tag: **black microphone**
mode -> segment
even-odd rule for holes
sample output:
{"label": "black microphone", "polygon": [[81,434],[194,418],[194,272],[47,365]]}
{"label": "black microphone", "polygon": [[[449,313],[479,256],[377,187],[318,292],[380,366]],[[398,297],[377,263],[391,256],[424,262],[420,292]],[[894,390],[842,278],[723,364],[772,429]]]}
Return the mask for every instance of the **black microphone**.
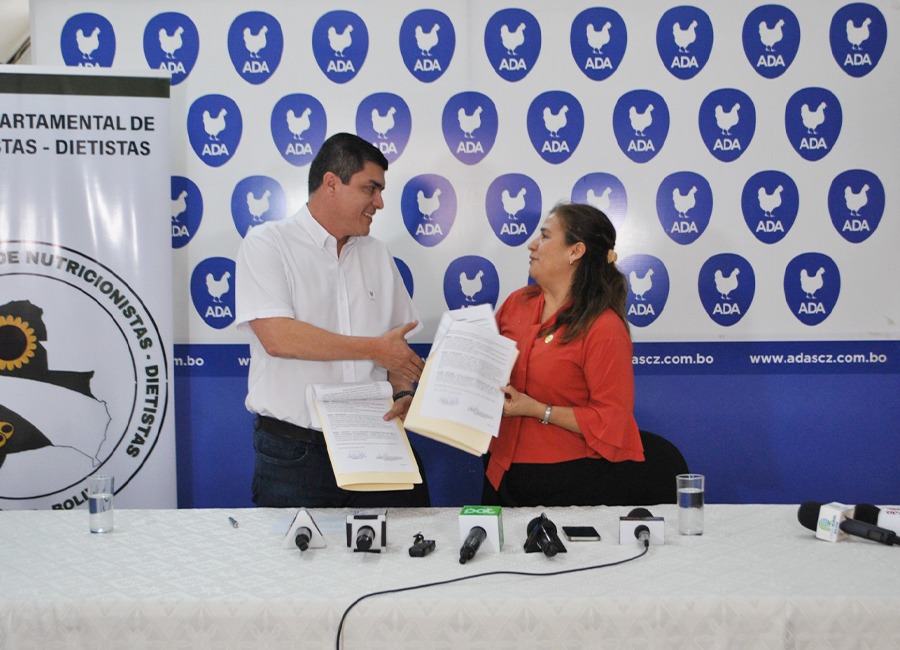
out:
{"label": "black microphone", "polygon": [[[888,545],[898,543],[897,535],[893,531],[864,522],[844,517],[838,524],[838,528],[846,534],[860,537]],[[816,532],[819,526],[820,510],[825,504],[813,501],[808,501],[801,504],[798,510],[798,521],[805,527]]]}
{"label": "black microphone", "polygon": [[899,535],[900,535],[900,508],[889,506],[884,508],[880,508],[870,504],[857,504],[855,510],[854,519],[883,528],[890,530]]}
{"label": "black microphone", "polygon": [[538,517],[532,519],[527,526],[527,538],[525,544],[525,550],[534,549],[535,544],[546,557],[553,557],[560,551],[555,540],[557,530],[555,524],[551,521],[543,513]]}
{"label": "black microphone", "polygon": [[297,547],[302,551],[306,551],[309,547],[312,535],[311,530],[305,526],[299,526],[296,531],[295,542]]}
{"label": "black microphone", "polygon": [[356,548],[360,551],[368,551],[371,547],[375,537],[375,530],[370,526],[366,525],[360,527],[357,532],[356,541]]}
{"label": "black microphone", "polygon": [[460,550],[459,564],[464,564],[475,556],[480,546],[487,536],[485,529],[479,526],[476,526],[471,528],[469,533],[464,542]]}
{"label": "black microphone", "polygon": [[[649,547],[650,543],[650,530],[648,526],[641,523],[640,525],[636,526],[633,532],[636,539],[642,543],[645,547]],[[629,512],[628,517],[635,518],[649,518],[653,516],[647,508],[638,507],[640,508],[635,508]]]}

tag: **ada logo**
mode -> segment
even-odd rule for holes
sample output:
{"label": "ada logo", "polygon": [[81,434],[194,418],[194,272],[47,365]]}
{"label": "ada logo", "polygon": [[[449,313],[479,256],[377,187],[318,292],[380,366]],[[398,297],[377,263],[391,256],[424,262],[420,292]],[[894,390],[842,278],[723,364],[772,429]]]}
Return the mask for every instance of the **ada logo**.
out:
{"label": "ada logo", "polygon": [[582,11],[574,20],[571,27],[570,40],[571,52],[576,64],[587,77],[596,81],[605,80],[615,72],[623,60],[627,45],[627,29],[624,21],[616,11],[606,8],[595,7]]}
{"label": "ada logo", "polygon": [[697,75],[708,62],[713,44],[713,25],[707,14],[698,8],[690,6],[680,6],[665,11],[658,24],[656,37],[658,51],[663,63],[672,75],[679,79],[688,80]]}
{"label": "ada logo", "polygon": [[472,255],[458,258],[450,263],[444,276],[443,284],[445,301],[451,310],[483,304],[490,304],[492,308],[496,307],[499,294],[499,278],[495,267],[490,261],[482,257]]}
{"label": "ada logo", "polygon": [[627,191],[621,181],[615,176],[611,174],[598,172],[585,175],[577,181],[572,191],[571,198],[574,203],[587,203],[598,209],[608,217],[617,231],[620,231],[627,215],[628,207]]}
{"label": "ada logo", "polygon": [[540,24],[533,15],[523,9],[506,9],[497,12],[487,22],[484,35],[485,50],[490,63],[498,75],[507,81],[516,82],[524,78],[534,66],[540,53],[542,44]]}
{"label": "ada logo", "polygon": [[171,73],[171,85],[177,85],[186,79],[195,65],[199,50],[199,35],[195,23],[188,17],[180,13],[169,12],[160,14],[150,20],[144,30],[143,41],[144,54],[150,68]]}
{"label": "ada logo", "polygon": [[799,193],[795,182],[786,174],[780,171],[769,170],[756,173],[746,182],[742,191],[741,201],[742,213],[749,229],[759,241],[768,244],[773,244],[782,240],[790,230],[796,219],[799,208]]}
{"label": "ada logo", "polygon": [[406,289],[412,299],[414,291],[414,281],[412,273],[408,265],[400,258],[394,257],[394,261],[397,267]]}
{"label": "ada logo", "polygon": [[749,309],[755,294],[755,275],[751,266],[747,260],[737,254],[723,253],[709,258],[701,268],[698,280],[698,292],[704,308],[712,320],[718,324],[727,327],[739,322]]}
{"label": "ada logo", "polygon": [[444,108],[442,118],[442,128],[445,140],[452,154],[464,164],[474,165],[482,161],[491,150],[496,140],[498,129],[498,113],[492,100],[479,92],[464,92],[451,97]]}
{"label": "ada logo", "polygon": [[453,24],[448,16],[440,11],[429,9],[422,9],[410,13],[404,20],[400,28],[399,41],[400,51],[405,65],[412,75],[421,82],[430,83],[441,77],[450,65],[455,51],[456,37]]}
{"label": "ada logo", "polygon": [[328,79],[336,83],[346,83],[355,77],[366,60],[369,44],[369,37],[366,25],[356,13],[340,10],[326,13],[317,21],[312,33],[312,42],[314,55],[319,66]]}
{"label": "ada logo", "polygon": [[778,5],[765,5],[752,10],[743,24],[742,40],[745,54],[750,64],[759,75],[768,79],[778,78],[791,66],[798,52],[800,41],[800,25],[794,13],[785,7]]}
{"label": "ada logo", "polygon": [[203,260],[195,267],[191,277],[190,286],[191,297],[195,308],[206,324],[215,329],[223,329],[233,323],[235,316],[235,293],[234,288],[235,264],[233,260],[221,257],[214,257]]}
{"label": "ada logo", "polygon": [[310,163],[326,138],[327,120],[324,108],[316,98],[305,94],[292,94],[284,97],[277,102],[272,111],[270,122],[272,136],[276,147],[284,159],[291,164],[299,167]]}
{"label": "ada logo", "polygon": [[457,200],[454,188],[446,178],[435,174],[425,174],[410,179],[404,187],[401,198],[401,209],[405,226],[414,239],[423,246],[432,247],[442,242],[449,233],[455,221],[457,210]]}
{"label": "ada logo", "polygon": [[553,164],[559,164],[569,159],[579,144],[584,131],[584,114],[580,102],[572,95],[563,91],[550,91],[540,94],[530,105],[527,116],[527,126],[529,137],[535,149],[544,160]]}
{"label": "ada logo", "polygon": [[879,178],[870,171],[857,169],[843,172],[836,177],[829,188],[828,197],[828,205],[832,223],[839,234],[851,243],[862,243],[877,229],[885,209],[885,190]]}
{"label": "ada logo", "polygon": [[629,290],[626,307],[626,316],[630,324],[639,327],[644,327],[653,323],[659,316],[665,307],[669,293],[669,275],[665,266],[661,260],[651,255],[643,254],[630,256],[617,264],[628,280]]}
{"label": "ada logo", "polygon": [[784,278],[784,290],[787,303],[793,314],[804,324],[814,326],[824,321],[834,309],[840,293],[840,273],[834,261],[824,254],[812,252],[799,255],[789,262],[786,268]]}
{"label": "ada logo", "polygon": [[712,214],[713,198],[711,188],[707,180],[697,173],[685,171],[671,174],[662,181],[657,193],[656,204],[659,221],[667,235],[678,244],[686,245],[694,242],[702,235],[709,223]]}
{"label": "ada logo", "polygon": [[212,167],[222,166],[232,158],[236,151],[242,137],[242,116],[237,104],[230,98],[224,95],[212,94],[197,98],[188,110],[187,124],[189,140],[194,151],[203,162]]}
{"label": "ada logo", "polygon": [[70,17],[63,26],[60,37],[60,48],[63,60],[68,67],[111,67],[115,58],[116,48],[116,37],[111,23],[103,16],[93,13],[82,13]]}
{"label": "ada logo", "polygon": [[509,246],[518,246],[527,241],[536,228],[540,220],[542,209],[542,198],[540,189],[536,182],[526,175],[510,173],[499,177],[492,182],[487,191],[485,201],[485,209],[489,223],[494,233],[501,241]]}
{"label": "ada logo", "polygon": [[284,40],[281,26],[277,19],[268,13],[255,11],[241,14],[231,24],[228,34],[228,47],[229,55],[237,73],[246,81],[255,85],[261,84],[268,80],[279,66],[283,54]]}
{"label": "ada logo", "polygon": [[76,250],[45,242],[6,241],[0,254],[0,311],[0,507],[72,509],[88,502],[83,480],[97,472],[114,474],[120,490],[139,472],[157,444],[168,409],[170,384],[166,349],[154,317],[137,293],[112,269]]}
{"label": "ada logo", "polygon": [[837,63],[848,75],[859,78],[866,75],[877,66],[885,48],[887,33],[886,21],[882,13],[874,6],[864,3],[853,3],[843,7],[836,12],[832,20],[829,34],[832,52]]}
{"label": "ada logo", "polygon": [[785,111],[785,127],[788,138],[792,146],[804,159],[812,161],[820,160],[832,150],[840,134],[842,126],[842,108],[836,96],[827,89],[814,87],[800,90],[789,99]]}
{"label": "ada logo", "polygon": [[280,184],[275,180],[266,176],[250,176],[237,183],[231,197],[231,209],[233,221],[238,232],[243,239],[251,228],[255,227],[267,222],[283,220],[287,212],[286,196]]}
{"label": "ada logo", "polygon": [[179,176],[171,176],[171,213],[172,245],[173,249],[181,248],[189,243],[198,230],[203,217],[203,199],[200,189],[194,182],[187,178]]}
{"label": "ada logo", "polygon": [[356,131],[359,136],[371,142],[378,147],[390,163],[394,163],[404,151],[410,137],[411,129],[411,115],[409,107],[400,96],[389,93],[376,93],[364,99],[358,107],[356,117]]}
{"label": "ada logo", "polygon": [[616,139],[623,153],[634,162],[643,163],[653,159],[664,145],[668,134],[670,119],[668,108],[661,95],[649,90],[633,90],[623,95],[618,101],[613,112],[613,127]]}
{"label": "ada logo", "polygon": [[737,89],[721,89],[712,92],[702,102],[699,113],[699,127],[702,139],[712,155],[722,162],[731,162],[740,157],[749,146],[755,133],[756,121],[755,106],[749,96]]}

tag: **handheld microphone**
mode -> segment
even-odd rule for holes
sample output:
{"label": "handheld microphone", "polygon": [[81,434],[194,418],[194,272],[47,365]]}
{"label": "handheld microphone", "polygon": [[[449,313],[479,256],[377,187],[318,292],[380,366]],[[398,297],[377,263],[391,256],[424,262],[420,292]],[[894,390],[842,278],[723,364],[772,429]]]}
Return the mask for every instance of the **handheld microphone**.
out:
{"label": "handheld microphone", "polygon": [[296,529],[295,542],[296,546],[302,551],[306,551],[309,547],[310,541],[312,537],[312,532],[307,526],[301,526]]}
{"label": "handheld microphone", "polygon": [[353,548],[354,552],[380,553],[382,549],[386,549],[386,509],[361,511],[347,515],[346,530],[347,547]]}
{"label": "handheld microphone", "polygon": [[464,564],[474,557],[483,542],[487,536],[485,529],[479,526],[475,526],[470,530],[468,535],[464,541],[460,550],[459,564]]}
{"label": "handheld microphone", "polygon": [[286,549],[299,549],[301,552],[311,548],[322,548],[326,546],[326,542],[321,532],[306,508],[300,508],[296,514],[282,542],[282,547]]}
{"label": "handheld microphone", "polygon": [[854,506],[833,502],[825,504],[813,501],[805,501],[799,507],[797,517],[800,524],[816,533],[816,538],[832,542],[847,540],[848,534],[840,528],[841,522],[854,515]]}
{"label": "handheld microphone", "polygon": [[462,558],[463,550],[467,545],[476,528],[483,530],[486,536],[473,547],[471,555],[466,551],[466,561],[471,558],[480,546],[482,553],[490,552],[497,553],[501,551],[503,543],[502,508],[498,506],[470,506],[463,506],[459,515],[459,540],[462,545],[461,552],[461,563],[466,563]]}
{"label": "handheld microphone", "polygon": [[655,517],[647,508],[639,507],[631,510],[626,517],[620,517],[619,544],[631,544],[636,542],[646,548],[653,544],[665,544],[665,522],[663,517]]}
{"label": "handheld microphone", "polygon": [[371,526],[365,525],[358,528],[355,542],[357,551],[368,551],[370,550],[375,537],[375,531]]}
{"label": "handheld microphone", "polygon": [[900,536],[900,508],[896,507],[891,507],[879,508],[870,504],[857,504],[854,516],[856,520],[890,530]]}
{"label": "handheld microphone", "polygon": [[840,530],[850,535],[857,536],[887,545],[893,545],[899,541],[896,534],[893,531],[850,518],[844,520],[839,524]]}
{"label": "handheld microphone", "polygon": [[524,547],[525,552],[528,553],[540,551],[547,557],[553,557],[559,552],[567,552],[567,550],[558,537],[556,525],[547,518],[546,514],[542,513],[539,517],[532,519],[527,526],[527,537]]}

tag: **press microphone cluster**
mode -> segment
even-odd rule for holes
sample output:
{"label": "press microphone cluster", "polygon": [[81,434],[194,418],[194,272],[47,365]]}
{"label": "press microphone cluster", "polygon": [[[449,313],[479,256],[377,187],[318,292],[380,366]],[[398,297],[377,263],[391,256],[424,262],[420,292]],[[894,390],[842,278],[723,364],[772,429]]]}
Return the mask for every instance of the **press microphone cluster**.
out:
{"label": "press microphone cluster", "polygon": [[808,501],[801,504],[798,510],[798,521],[805,527],[816,532],[817,538],[835,542],[844,540],[849,536],[856,536],[887,545],[900,544],[900,539],[895,531],[875,525],[855,518],[855,512],[862,507],[862,512],[865,517],[878,519],[878,508],[867,504],[860,504],[855,507],[835,502],[825,504],[818,502]]}

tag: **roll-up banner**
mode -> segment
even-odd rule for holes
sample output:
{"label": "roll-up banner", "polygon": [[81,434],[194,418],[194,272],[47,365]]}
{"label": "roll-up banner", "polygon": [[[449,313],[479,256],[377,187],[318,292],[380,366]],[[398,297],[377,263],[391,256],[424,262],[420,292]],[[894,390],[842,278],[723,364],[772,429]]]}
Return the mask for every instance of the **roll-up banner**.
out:
{"label": "roll-up banner", "polygon": [[99,473],[115,477],[116,505],[122,507],[176,507],[175,442],[171,399],[172,283],[168,188],[170,183],[169,76],[149,70],[135,74],[50,67],[0,66],[0,509],[77,508],[86,504],[86,478]]}

